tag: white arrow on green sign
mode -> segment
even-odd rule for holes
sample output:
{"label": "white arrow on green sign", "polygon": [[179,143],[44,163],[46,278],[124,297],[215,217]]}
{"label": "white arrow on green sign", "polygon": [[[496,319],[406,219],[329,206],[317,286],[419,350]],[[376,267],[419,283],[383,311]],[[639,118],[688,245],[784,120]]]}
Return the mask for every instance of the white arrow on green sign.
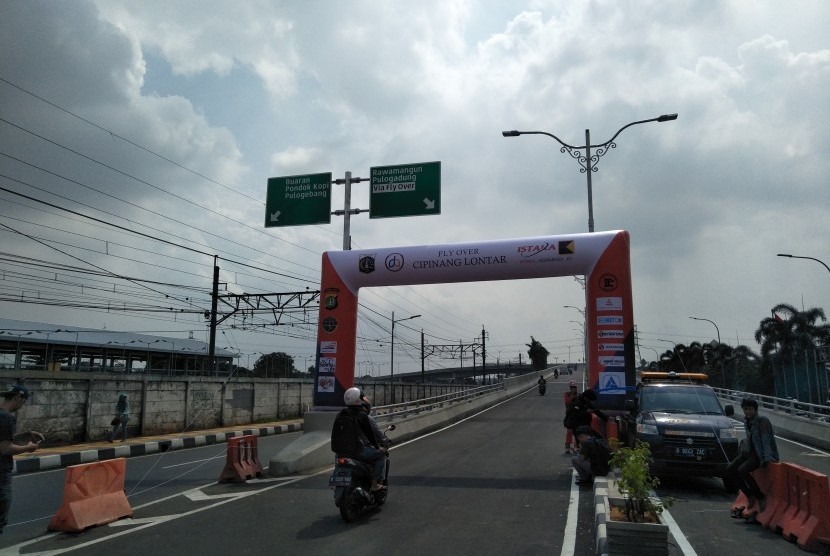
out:
{"label": "white arrow on green sign", "polygon": [[332,173],[327,173],[268,178],[267,186],[265,227],[278,227],[330,223],[331,219],[331,193]]}
{"label": "white arrow on green sign", "polygon": [[440,191],[441,162],[437,161],[392,166],[372,167],[370,171],[370,218],[379,218],[441,214]]}

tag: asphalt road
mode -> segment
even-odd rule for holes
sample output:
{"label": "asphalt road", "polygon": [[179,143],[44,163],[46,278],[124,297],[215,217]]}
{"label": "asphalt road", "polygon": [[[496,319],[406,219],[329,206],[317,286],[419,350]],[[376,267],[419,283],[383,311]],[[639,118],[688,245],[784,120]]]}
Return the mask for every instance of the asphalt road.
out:
{"label": "asphalt road", "polygon": [[[166,555],[281,554],[441,555],[446,554],[553,554],[587,556],[595,553],[592,490],[573,488],[569,458],[563,454],[561,381],[549,383],[548,395],[541,397],[532,391],[436,433],[399,445],[391,451],[390,498],[382,508],[349,525],[342,522],[327,484],[329,469],[309,476],[253,480],[243,484],[216,484],[225,459],[225,444],[128,459],[126,489],[135,517],[77,534],[49,534],[45,528],[61,502],[64,470],[19,475],[14,481],[15,499],[9,526],[0,538],[0,554]],[[764,529],[727,517],[734,496],[723,492],[719,479],[666,480],[657,493],[677,499],[669,512],[693,552],[701,555],[804,554],[794,545]],[[779,440],[782,457],[825,473],[830,472],[828,455]],[[263,465],[296,434],[259,438],[260,456]],[[684,554],[682,541],[676,541],[671,554]]]}

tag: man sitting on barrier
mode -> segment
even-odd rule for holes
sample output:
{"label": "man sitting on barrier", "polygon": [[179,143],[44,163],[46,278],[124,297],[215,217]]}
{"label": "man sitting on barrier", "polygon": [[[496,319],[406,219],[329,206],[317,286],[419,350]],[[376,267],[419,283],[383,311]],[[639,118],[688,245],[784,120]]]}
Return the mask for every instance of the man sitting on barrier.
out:
{"label": "man sitting on barrier", "polygon": [[[767,463],[780,461],[773,428],[769,418],[758,416],[758,405],[756,400],[747,398],[742,401],[741,406],[745,416],[746,440],[743,449],[737,458],[730,462],[728,470],[736,480],[740,489],[748,499],[748,508],[752,507],[757,502],[762,513],[766,509],[765,496],[751,473],[756,469],[765,467]],[[738,507],[733,512],[732,517],[738,518],[743,517],[743,507]],[[754,516],[750,516],[747,520],[751,520]]]}

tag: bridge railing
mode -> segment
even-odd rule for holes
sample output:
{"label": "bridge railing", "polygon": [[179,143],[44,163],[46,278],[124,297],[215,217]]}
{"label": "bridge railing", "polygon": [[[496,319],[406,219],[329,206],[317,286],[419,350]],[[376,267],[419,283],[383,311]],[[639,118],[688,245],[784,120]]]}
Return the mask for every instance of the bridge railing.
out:
{"label": "bridge railing", "polygon": [[451,404],[464,403],[488,394],[519,387],[525,384],[529,387],[536,385],[536,375],[533,371],[522,375],[506,378],[496,383],[478,386],[472,385],[461,390],[441,395],[399,403],[373,407],[373,412],[377,420],[382,421],[392,420],[397,417],[407,417],[425,412],[444,408]]}
{"label": "bridge railing", "polygon": [[791,398],[780,398],[776,397],[731,390],[720,388],[713,388],[718,396],[722,399],[734,402],[738,406],[744,398],[748,398],[753,399],[758,402],[760,408],[778,413],[787,414],[822,422],[830,423],[830,406],[826,405],[808,403],[795,400]]}

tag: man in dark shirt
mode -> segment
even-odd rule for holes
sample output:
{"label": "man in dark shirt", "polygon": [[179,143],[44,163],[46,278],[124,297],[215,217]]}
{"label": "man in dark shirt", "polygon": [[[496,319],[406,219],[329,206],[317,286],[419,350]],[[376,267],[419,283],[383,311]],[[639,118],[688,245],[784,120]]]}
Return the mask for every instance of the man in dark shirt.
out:
{"label": "man in dark shirt", "polygon": [[[753,399],[747,398],[742,401],[741,406],[745,414],[746,442],[747,449],[729,464],[728,469],[732,476],[738,483],[740,489],[746,496],[748,500],[747,510],[751,511],[756,503],[762,513],[766,508],[765,496],[751,473],[760,467],[765,467],[767,463],[780,461],[773,428],[769,419],[758,415],[758,403]],[[733,512],[732,517],[743,517],[743,507]]]}
{"label": "man in dark shirt", "polygon": [[595,476],[605,476],[610,470],[610,450],[604,440],[591,428],[583,425],[576,429],[575,434],[579,442],[579,454],[572,458],[572,464],[579,477],[576,483],[581,485],[592,483]]}
{"label": "man in dark shirt", "polygon": [[2,394],[4,399],[0,403],[0,534],[6,526],[8,513],[12,502],[12,475],[14,464],[13,456],[18,454],[36,451],[44,437],[40,432],[32,431],[16,435],[16,418],[14,414],[25,404],[29,396],[28,389],[22,386],[14,385]]}

